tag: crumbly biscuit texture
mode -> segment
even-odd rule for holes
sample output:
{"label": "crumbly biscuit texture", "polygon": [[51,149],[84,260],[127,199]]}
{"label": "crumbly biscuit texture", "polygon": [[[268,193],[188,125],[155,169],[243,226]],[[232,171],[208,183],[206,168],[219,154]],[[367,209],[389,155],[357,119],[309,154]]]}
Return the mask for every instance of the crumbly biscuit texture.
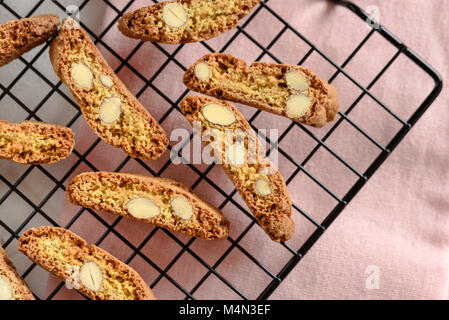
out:
{"label": "crumbly biscuit texture", "polygon": [[0,244],[0,299],[7,300],[35,300],[32,293],[27,285],[17,272],[11,261],[6,254]]}
{"label": "crumbly biscuit texture", "polygon": [[68,230],[54,227],[43,227],[36,229],[32,229],[24,233],[19,240],[19,250],[39,265],[64,281],[71,281],[76,278],[79,291],[88,297],[95,300],[154,300],[155,298],[150,288],[135,270],[103,250],[93,245],[89,245],[85,240]]}
{"label": "crumbly biscuit texture", "polygon": [[226,239],[229,233],[229,223],[220,211],[194,194],[188,188],[177,182],[168,179],[154,178],[133,174],[100,172],[98,173],[84,173],[74,178],[70,183],[67,189],[67,194],[71,203],[88,208],[99,210],[140,221],[151,223],[160,227],[192,236],[208,240],[219,240]]}
{"label": "crumbly biscuit texture", "polygon": [[339,110],[339,104],[336,89],[307,68],[299,66],[260,62],[254,63],[251,67],[243,60],[227,54],[213,53],[203,57],[187,70],[184,77],[184,83],[191,90],[218,98],[245,104],[266,111],[289,118],[296,122],[316,127],[323,127],[326,123],[334,120]]}
{"label": "crumbly biscuit texture", "polygon": [[36,165],[41,164],[51,164],[62,160],[66,158],[72,153],[75,143],[73,131],[69,128],[60,126],[30,121],[26,121],[19,124],[13,124],[7,121],[0,121],[0,158],[14,161],[19,163]]}
{"label": "crumbly biscuit texture", "polygon": [[146,41],[174,44],[186,43],[202,41],[210,39],[230,30],[235,28],[238,24],[240,19],[243,19],[261,0],[178,0],[164,2],[127,13],[119,20],[119,29],[126,36]]}
{"label": "crumbly biscuit texture", "polygon": [[[215,157],[234,184],[242,197],[261,226],[273,241],[288,241],[294,233],[295,225],[291,217],[292,202],[284,180],[280,173],[269,160],[265,158],[265,150],[258,139],[256,134],[240,112],[230,103],[210,98],[194,96],[187,96],[180,104],[181,110],[191,124],[198,122],[201,126],[201,135],[204,141],[212,150]],[[209,134],[213,139],[206,138]]]}
{"label": "crumbly biscuit texture", "polygon": [[165,131],[124,85],[108,64],[89,37],[73,19],[67,18],[63,22],[58,38],[52,42],[50,53],[53,68],[64,83],[68,85],[78,104],[88,124],[102,140],[115,147],[121,148],[131,157],[146,160],[153,160],[159,158],[167,149],[168,141]]}
{"label": "crumbly biscuit texture", "polygon": [[0,26],[0,67],[18,58],[25,53],[42,44],[57,34],[57,30],[60,23],[57,15],[42,15],[34,17],[10,21]]}

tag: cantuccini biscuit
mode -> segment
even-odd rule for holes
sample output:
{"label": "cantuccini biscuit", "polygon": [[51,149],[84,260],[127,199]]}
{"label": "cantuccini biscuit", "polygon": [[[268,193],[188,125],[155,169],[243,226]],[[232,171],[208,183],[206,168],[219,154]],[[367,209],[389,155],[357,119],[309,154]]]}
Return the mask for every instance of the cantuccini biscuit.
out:
{"label": "cantuccini biscuit", "polygon": [[42,15],[34,17],[10,21],[0,26],[0,67],[18,58],[25,53],[42,44],[57,34],[57,30],[60,23],[57,15]]}
{"label": "cantuccini biscuit", "polygon": [[261,0],[178,0],[164,2],[127,13],[119,20],[119,29],[126,36],[146,41],[174,44],[186,43],[202,41],[210,39],[230,30],[235,28],[238,24],[240,19],[244,18]]}
{"label": "cantuccini biscuit", "polygon": [[89,37],[73,19],[67,18],[63,22],[59,35],[51,44],[50,55],[52,64],[57,74],[65,84],[67,84],[79,105],[88,124],[102,140],[115,147],[121,148],[131,157],[146,160],[152,160],[161,156],[167,149],[168,141],[165,131],[124,85],[113,71]]}
{"label": "cantuccini biscuit", "polygon": [[269,160],[265,158],[265,151],[253,130],[240,112],[231,104],[227,102],[210,98],[193,96],[187,96],[180,104],[181,110],[191,124],[195,126],[197,121],[201,128],[201,135],[206,144],[210,146],[215,157],[234,184],[242,197],[265,232],[275,241],[288,241],[292,236],[296,227],[291,217],[292,202],[284,180],[280,173]]}
{"label": "cantuccini biscuit", "polygon": [[9,258],[7,257],[6,253],[0,245],[0,300],[34,300],[34,296],[27,285],[17,272]]}
{"label": "cantuccini biscuit", "polygon": [[75,144],[74,133],[70,128],[54,125],[31,121],[26,121],[19,124],[13,124],[7,121],[0,121],[0,158],[14,161],[19,163],[36,165],[43,164],[51,164],[67,158],[72,152]]}
{"label": "cantuccini biscuit", "polygon": [[160,227],[207,240],[217,240],[226,239],[229,233],[229,223],[219,210],[201,199],[185,186],[170,179],[146,177],[142,175],[117,173],[98,172],[100,173],[84,173],[74,178],[70,183],[67,189],[67,194],[71,203],[88,208],[98,210],[141,221],[151,223]]}
{"label": "cantuccini biscuit", "polygon": [[191,90],[219,98],[244,104],[279,115],[287,117],[296,122],[316,127],[322,127],[328,122],[333,121],[339,110],[339,105],[336,89],[307,68],[294,65],[285,65],[262,62],[256,62],[250,67],[245,61],[227,54],[213,53],[203,57],[187,70],[184,77],[184,83]]}
{"label": "cantuccini biscuit", "polygon": [[40,266],[52,273],[88,297],[95,300],[154,300],[155,298],[151,290],[145,282],[136,271],[107,252],[94,245],[90,245],[80,237],[68,230],[54,227],[43,227],[36,229],[32,229],[24,233],[19,240],[19,250]]}

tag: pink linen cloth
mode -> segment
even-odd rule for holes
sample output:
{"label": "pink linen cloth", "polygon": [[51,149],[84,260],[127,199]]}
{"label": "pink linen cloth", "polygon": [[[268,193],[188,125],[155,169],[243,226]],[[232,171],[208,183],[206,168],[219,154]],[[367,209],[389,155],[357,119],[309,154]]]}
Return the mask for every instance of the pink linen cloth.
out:
{"label": "pink linen cloth", "polygon": [[[393,154],[274,293],[271,299],[447,299],[449,284],[449,169],[447,157],[449,153],[449,96],[446,89]],[[442,0],[423,1],[415,0],[389,1],[359,0],[354,2],[364,8],[375,5],[379,10],[381,23],[430,63],[446,78],[449,74],[449,39],[444,31],[449,29],[449,20],[443,16],[447,3]],[[270,0],[268,5],[334,61],[341,65],[369,31],[361,20],[348,10],[323,0]],[[373,88],[371,92],[406,120],[429,93],[433,85],[432,81],[402,55]],[[256,298],[271,280],[239,250],[235,248],[216,270],[249,298]],[[326,143],[362,173],[380,151],[345,122]],[[374,35],[345,70],[365,87],[397,51],[379,36]],[[350,115],[351,119],[385,146],[399,127],[399,123],[366,96]],[[337,203],[301,172],[288,186],[293,200],[320,223]],[[305,168],[341,197],[355,181],[355,177],[339,162],[324,150],[320,150]],[[239,244],[276,274],[291,256],[279,245],[271,242],[255,225]],[[163,270],[182,248],[160,229],[141,251]],[[167,274],[190,291],[208,271],[189,253],[184,253]],[[145,43],[130,59],[130,65],[149,79],[167,59],[152,43]],[[310,48],[288,30],[269,51],[286,63],[298,63]],[[266,47],[283,26],[264,8],[255,20],[244,29]],[[173,102],[186,89],[181,82],[183,71],[171,61],[154,82]],[[280,144],[298,163],[302,161],[317,143],[296,127]],[[86,158],[100,170],[114,170],[126,156],[101,142]],[[239,296],[212,274],[194,294],[198,299],[231,299]],[[190,249],[211,265],[230,247],[229,241],[211,242],[196,240]],[[107,229],[87,212],[70,229],[94,243]],[[154,227],[123,219],[115,228],[137,247]],[[122,36],[115,26],[104,36],[104,41],[125,59],[140,42]],[[225,52],[245,58],[250,64],[263,52],[243,34]],[[158,120],[170,108],[170,104],[149,87],[139,99]],[[333,84],[338,88],[343,112],[347,109],[362,92],[341,74]],[[231,222],[231,236],[235,239],[250,221],[241,212],[230,203],[222,210]],[[294,212],[298,232],[289,243],[296,250],[314,230],[314,226],[298,213]],[[125,261],[133,252],[113,234],[109,234],[100,246]],[[199,176],[186,166],[172,165],[162,174],[191,186]],[[201,44],[188,44],[174,57],[186,67],[208,51]],[[324,79],[329,79],[336,70],[315,52],[303,64],[313,69]],[[254,123],[259,128],[284,130],[292,122],[263,112]],[[159,299],[179,299],[185,296],[166,279],[162,278],[153,290]],[[84,153],[96,137],[82,120],[78,132],[77,151]],[[225,198],[203,180],[194,191],[218,206]],[[133,93],[138,93],[144,84],[125,65],[118,74]],[[130,264],[151,284],[159,274],[138,256]],[[191,128],[178,111],[172,113],[162,124],[169,134],[176,128]],[[223,189],[230,192],[234,189],[219,167],[215,167],[208,176]],[[232,31],[207,43],[218,51],[236,31]],[[65,226],[79,209],[67,203],[60,223]],[[286,178],[294,171],[293,165],[281,157],[279,167]],[[132,159],[121,171],[146,173],[140,165]],[[145,163],[157,172],[168,159],[168,152],[160,160]],[[119,61],[99,45],[109,63],[115,68],[120,65]],[[62,289],[55,298],[76,298],[76,292]],[[104,28],[116,15],[116,11],[105,9]],[[331,123],[326,128],[311,131],[320,138],[332,127]],[[117,218],[108,214],[97,214],[111,225]],[[254,115],[253,109],[238,105],[246,117]],[[134,9],[152,2],[137,0],[130,9]],[[91,170],[83,163],[74,174]],[[115,0],[114,4],[120,9],[129,1]],[[162,45],[169,53],[177,47]],[[188,237],[176,235],[183,242],[190,241]],[[233,199],[243,203],[237,194]],[[266,54],[261,60],[271,61]],[[199,165],[201,171],[207,166]]]}

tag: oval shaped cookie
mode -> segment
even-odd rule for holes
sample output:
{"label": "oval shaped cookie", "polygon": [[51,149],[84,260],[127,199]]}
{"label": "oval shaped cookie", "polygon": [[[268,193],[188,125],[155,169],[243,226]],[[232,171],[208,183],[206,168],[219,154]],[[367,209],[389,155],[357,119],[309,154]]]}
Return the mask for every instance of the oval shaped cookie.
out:
{"label": "oval shaped cookie", "polygon": [[60,23],[58,15],[52,15],[42,15],[34,17],[10,21],[0,26],[0,66],[5,65],[29,51],[45,42],[57,34],[58,27]]}
{"label": "oval shaped cookie", "polygon": [[72,153],[75,143],[73,131],[70,128],[54,125],[31,121],[26,121],[19,124],[13,124],[7,121],[0,121],[0,158],[14,161],[19,163],[36,165],[43,164],[51,164],[62,160],[66,158]]}
{"label": "oval shaped cookie", "polygon": [[146,160],[155,160],[167,150],[168,142],[165,131],[124,85],[108,64],[89,37],[73,19],[67,18],[63,22],[58,38],[51,43],[50,56],[53,67],[62,82],[68,85],[78,104],[88,124],[101,139],[114,147],[121,148],[131,157]]}
{"label": "oval shaped cookie", "polygon": [[229,223],[219,210],[201,199],[185,186],[173,180],[161,178],[153,178],[140,175],[121,173],[98,172],[81,174],[73,179],[69,184],[67,191],[69,201],[73,204],[96,210],[107,212],[131,219],[151,223],[157,226],[188,235],[208,240],[218,240],[227,239],[229,232]]}
{"label": "oval shaped cookie", "polygon": [[287,117],[296,122],[316,127],[323,127],[326,123],[334,120],[339,110],[338,95],[336,89],[307,68],[294,65],[285,65],[273,63],[257,62],[250,66],[243,60],[227,54],[213,53],[204,56],[188,69],[184,77],[184,83],[191,90],[218,98],[244,104],[279,115]]}
{"label": "oval shaped cookie", "polygon": [[119,30],[126,36],[146,41],[174,44],[197,42],[210,39],[235,28],[238,24],[240,19],[243,19],[261,0],[178,0],[176,1],[169,1],[142,8],[125,14],[119,21]]}
{"label": "oval shaped cookie", "polygon": [[66,229],[53,227],[41,227],[25,232],[20,238],[18,244],[19,250],[40,266],[52,273],[88,297],[95,300],[154,300],[155,298],[150,288],[135,270],[95,245],[90,245],[80,237]]}
{"label": "oval shaped cookie", "polygon": [[284,180],[280,173],[269,160],[265,158],[265,150],[258,139],[257,135],[243,116],[233,105],[227,102],[210,98],[194,96],[186,96],[180,104],[181,110],[191,124],[197,123],[201,128],[202,140],[211,147],[215,157],[231,180],[255,217],[260,225],[273,241],[288,241],[294,233],[295,224],[291,217],[292,204],[288,190]]}

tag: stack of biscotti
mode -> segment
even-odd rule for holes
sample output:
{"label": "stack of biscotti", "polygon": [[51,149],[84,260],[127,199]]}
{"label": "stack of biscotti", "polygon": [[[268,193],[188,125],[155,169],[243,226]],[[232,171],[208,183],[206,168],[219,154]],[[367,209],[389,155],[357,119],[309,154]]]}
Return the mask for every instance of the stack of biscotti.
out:
{"label": "stack of biscotti", "polygon": [[42,44],[52,37],[56,35],[60,23],[57,15],[42,15],[34,17],[10,21],[0,26],[0,67],[18,58],[25,53]]}
{"label": "stack of biscotti", "polygon": [[135,270],[100,248],[89,244],[80,237],[68,230],[54,227],[43,227],[36,229],[32,229],[24,233],[19,240],[19,250],[43,268],[52,273],[88,297],[95,300],[154,300],[155,298],[150,288]]}
{"label": "stack of biscotti", "polygon": [[[243,60],[227,54],[216,53],[205,55],[186,71],[183,82],[189,89],[218,98],[241,103],[288,118],[297,122],[316,127],[322,127],[328,122],[333,121],[339,109],[336,89],[320,78],[316,74],[304,67],[272,63],[256,62],[251,67]],[[240,149],[232,151],[234,157],[238,155],[241,163],[237,166],[221,155],[217,158],[264,230],[275,241],[285,241],[290,239],[294,232],[295,226],[291,217],[291,200],[284,181],[278,170],[266,175],[260,175],[261,167],[259,161],[251,165],[245,157],[248,152],[248,142],[244,142]],[[226,150],[230,143],[225,136],[225,131],[248,131],[246,139],[257,140],[257,136],[237,109],[226,101],[195,97],[186,97],[181,104],[181,110],[192,124],[197,121],[201,124],[202,134],[211,129],[219,130],[220,139],[215,138],[214,144],[219,148],[214,148],[215,154],[222,154],[222,150]]]}
{"label": "stack of biscotti", "polygon": [[168,140],[165,132],[159,124],[131,93],[114,72],[86,33],[75,20],[68,18],[63,21],[58,37],[51,43],[50,54],[51,62],[56,73],[64,84],[68,86],[79,105],[88,124],[103,141],[117,148],[121,148],[131,157],[146,160],[153,160],[158,158],[167,150]]}
{"label": "stack of biscotti", "polygon": [[158,42],[170,44],[176,44],[196,42],[210,39],[230,30],[235,28],[240,20],[244,18],[261,0],[177,0],[175,1],[167,1],[126,13],[119,21],[119,30],[126,36],[146,41]]}
{"label": "stack of biscotti", "polygon": [[51,164],[67,158],[71,154],[75,144],[73,131],[68,128],[60,126],[31,121],[26,121],[19,124],[13,124],[7,121],[0,121],[0,158],[10,160],[24,164]]}
{"label": "stack of biscotti", "polygon": [[97,173],[84,173],[74,178],[69,184],[67,191],[68,198],[72,204],[78,205],[88,208],[108,212],[119,216],[153,224],[157,226],[187,235],[207,240],[218,240],[227,239],[229,232],[229,223],[219,210],[197,196],[190,189],[178,182],[164,178],[154,178],[141,175],[121,173],[99,172]]}
{"label": "stack of biscotti", "polygon": [[6,254],[0,244],[0,300],[34,300],[34,296],[27,285],[17,272],[12,263]]}

